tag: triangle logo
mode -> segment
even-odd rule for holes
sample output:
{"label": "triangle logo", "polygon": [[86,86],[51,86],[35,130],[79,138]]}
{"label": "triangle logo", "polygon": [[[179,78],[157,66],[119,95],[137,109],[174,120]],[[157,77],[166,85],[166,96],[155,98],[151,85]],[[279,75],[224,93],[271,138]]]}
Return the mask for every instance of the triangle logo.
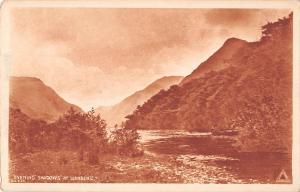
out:
{"label": "triangle logo", "polygon": [[285,170],[283,168],[278,176],[277,175],[276,182],[279,183],[289,183],[290,181],[290,180]]}

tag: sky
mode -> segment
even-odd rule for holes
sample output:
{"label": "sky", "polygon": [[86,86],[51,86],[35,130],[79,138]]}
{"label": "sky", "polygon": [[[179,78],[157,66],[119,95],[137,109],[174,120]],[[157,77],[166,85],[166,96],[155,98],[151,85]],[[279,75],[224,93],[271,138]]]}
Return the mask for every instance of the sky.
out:
{"label": "sky", "polygon": [[11,47],[12,55],[11,75],[36,77],[52,88],[67,101],[77,105],[86,111],[92,107],[107,106],[115,104],[137,91],[144,88],[152,82],[164,76],[178,75],[185,76],[189,74],[219,48],[229,38],[234,37],[250,41],[258,41],[261,34],[261,26],[268,22],[274,21],[289,14],[290,10],[254,9],[125,9],[77,8],[15,8],[11,15]]}

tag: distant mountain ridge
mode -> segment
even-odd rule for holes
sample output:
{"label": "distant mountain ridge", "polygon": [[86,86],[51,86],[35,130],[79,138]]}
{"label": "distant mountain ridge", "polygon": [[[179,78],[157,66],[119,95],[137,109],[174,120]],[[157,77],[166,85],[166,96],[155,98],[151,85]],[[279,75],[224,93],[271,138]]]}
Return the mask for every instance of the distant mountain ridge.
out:
{"label": "distant mountain ridge", "polygon": [[107,107],[99,107],[95,109],[96,113],[100,113],[100,114],[107,122],[110,126],[112,126],[116,124],[120,124],[121,122],[125,120],[125,116],[132,113],[136,108],[139,105],[141,105],[151,97],[163,89],[167,89],[172,85],[178,84],[182,79],[184,77],[180,76],[167,76],[159,79],[155,81],[142,90],[140,90],[129,96],[116,105]]}
{"label": "distant mountain ridge", "polygon": [[69,103],[59,96],[54,90],[43,83],[40,79],[33,77],[21,77],[12,76],[10,79],[10,91],[9,96],[10,104],[10,108],[20,109],[22,112],[31,118],[37,119],[41,119],[47,121],[53,121],[63,114],[72,107],[76,110],[83,111],[77,106]]}

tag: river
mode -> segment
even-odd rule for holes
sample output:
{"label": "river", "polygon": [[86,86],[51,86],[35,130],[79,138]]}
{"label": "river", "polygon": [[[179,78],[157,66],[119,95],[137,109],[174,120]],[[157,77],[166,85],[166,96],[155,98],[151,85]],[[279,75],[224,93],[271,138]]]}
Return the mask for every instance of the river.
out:
{"label": "river", "polygon": [[[210,133],[166,130],[139,130],[140,139],[139,140],[143,146],[146,153],[157,156],[166,156],[175,158],[179,161],[188,166],[192,166],[196,171],[191,175],[187,175],[192,180],[204,174],[212,179],[208,182],[213,182],[221,177],[224,177],[224,183],[292,183],[291,172],[291,160],[290,155],[279,153],[237,153],[231,146],[231,142],[227,140],[217,139],[213,139]],[[286,174],[281,177],[279,177],[281,172],[285,172]],[[192,174],[190,170],[187,174]]]}

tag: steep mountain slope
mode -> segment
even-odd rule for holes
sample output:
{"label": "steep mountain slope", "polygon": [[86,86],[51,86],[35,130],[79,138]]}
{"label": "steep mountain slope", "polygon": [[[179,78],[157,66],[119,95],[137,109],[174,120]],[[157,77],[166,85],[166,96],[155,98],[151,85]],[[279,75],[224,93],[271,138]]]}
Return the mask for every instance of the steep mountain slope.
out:
{"label": "steep mountain slope", "polygon": [[76,110],[82,111],[80,108],[74,105],[67,102],[63,99],[51,88],[45,85],[40,79],[32,77],[10,77],[10,108],[20,109],[23,113],[34,119],[42,119],[46,121],[52,121],[56,119],[72,107]]}
{"label": "steep mountain slope", "polygon": [[191,74],[184,78],[180,84],[181,86],[185,83],[190,82],[191,80],[199,78],[204,76],[206,72],[215,71],[219,71],[228,67],[234,63],[232,61],[231,63],[232,56],[233,57],[238,53],[240,54],[239,50],[247,46],[248,44],[246,41],[235,38],[231,38],[226,41],[225,42],[222,47],[218,50],[210,57],[204,62],[197,67]]}
{"label": "steep mountain slope", "polygon": [[[128,116],[126,123],[127,127],[139,129],[179,129],[204,131],[210,131],[217,135],[231,135],[234,140],[236,140],[235,146],[242,151],[290,151],[291,147],[291,123],[292,101],[292,15],[288,18],[281,19],[277,22],[268,24],[262,27],[263,33],[261,40],[257,42],[248,43],[241,40],[232,39],[226,42],[221,49],[211,56],[209,60],[203,63],[206,67],[199,66],[193,73],[183,80],[180,86],[173,86],[166,91],[161,91],[148,100],[145,104],[138,108],[133,114]],[[220,65],[218,61],[227,61]],[[220,54],[222,52],[227,54]]]}
{"label": "steep mountain slope", "polygon": [[96,109],[96,113],[100,113],[101,115],[107,122],[110,125],[120,124],[128,114],[130,114],[135,110],[137,106],[142,104],[149,99],[149,98],[163,89],[167,89],[172,85],[179,83],[182,79],[184,77],[178,76],[169,76],[161,78],[155,81],[149,85],[144,89],[136,92],[119,103],[113,106],[105,107],[100,107]]}

